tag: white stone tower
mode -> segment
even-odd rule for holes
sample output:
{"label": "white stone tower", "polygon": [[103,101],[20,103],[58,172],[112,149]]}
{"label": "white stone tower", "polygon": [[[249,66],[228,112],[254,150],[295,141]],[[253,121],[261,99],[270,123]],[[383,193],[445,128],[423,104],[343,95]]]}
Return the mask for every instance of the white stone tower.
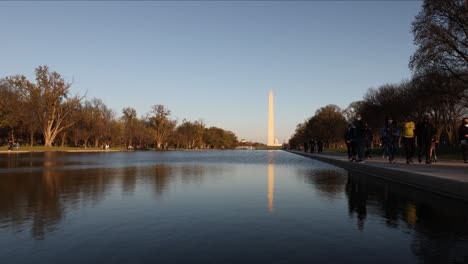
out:
{"label": "white stone tower", "polygon": [[274,146],[275,144],[274,139],[275,141],[274,132],[274,101],[273,92],[274,91],[270,90],[269,95],[269,102],[268,121],[268,137],[267,146]]}

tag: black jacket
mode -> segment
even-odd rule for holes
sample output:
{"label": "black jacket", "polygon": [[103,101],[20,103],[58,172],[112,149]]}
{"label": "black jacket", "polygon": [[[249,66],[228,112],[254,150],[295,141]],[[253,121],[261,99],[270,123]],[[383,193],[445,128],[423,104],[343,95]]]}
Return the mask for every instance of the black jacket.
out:
{"label": "black jacket", "polygon": [[348,127],[347,129],[344,137],[345,141],[351,141],[355,139],[355,129],[356,131],[355,127]]}
{"label": "black jacket", "polygon": [[418,141],[421,141],[430,142],[435,134],[434,128],[433,127],[431,123],[427,122],[419,122],[416,126],[416,134],[418,138]]}
{"label": "black jacket", "polygon": [[468,127],[466,127],[462,124],[459,129],[459,137],[460,141],[463,140],[468,140],[468,137],[465,137],[465,135],[468,135]]}
{"label": "black jacket", "polygon": [[366,138],[367,135],[366,130],[365,124],[363,120],[357,120],[354,122],[355,130],[355,138],[358,139],[362,139]]}

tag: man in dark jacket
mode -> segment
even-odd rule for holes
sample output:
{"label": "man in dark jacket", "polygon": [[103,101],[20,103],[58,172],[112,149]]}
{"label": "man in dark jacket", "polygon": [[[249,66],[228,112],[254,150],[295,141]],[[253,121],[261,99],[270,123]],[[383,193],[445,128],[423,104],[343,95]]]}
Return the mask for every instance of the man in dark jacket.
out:
{"label": "man in dark jacket", "polygon": [[461,125],[459,129],[459,137],[462,150],[463,158],[465,163],[468,163],[468,118],[464,118]]}
{"label": "man in dark jacket", "polygon": [[362,118],[361,114],[357,114],[356,119],[354,123],[355,129],[355,137],[357,148],[357,154],[358,158],[357,162],[363,162],[364,160],[364,156],[366,139],[367,133],[366,135],[366,130],[365,123],[362,119]]}
{"label": "man in dark jacket", "polygon": [[426,158],[426,164],[430,164],[431,163],[430,156],[430,150],[432,142],[432,137],[433,137],[435,133],[434,129],[432,125],[429,121],[429,120],[428,116],[424,117],[422,121],[418,123],[416,127],[416,131],[418,146],[418,160],[420,164],[422,161],[422,157],[423,151]]}
{"label": "man in dark jacket", "polygon": [[321,140],[317,140],[317,153],[322,153],[323,151],[323,141]]}
{"label": "man in dark jacket", "polygon": [[395,156],[397,152],[399,144],[400,130],[397,125],[397,121],[392,118],[393,117],[388,117],[386,120],[385,131],[387,148],[388,152],[387,152],[390,164],[391,163],[396,163]]}
{"label": "man in dark jacket", "polygon": [[310,149],[310,153],[314,153],[315,149],[315,141],[316,140],[312,139],[309,141]]}
{"label": "man in dark jacket", "polygon": [[352,141],[354,137],[353,133],[354,133],[353,123],[348,123],[347,129],[344,136],[345,141],[347,149],[348,157],[349,161],[350,160],[352,159],[354,155],[353,154]]}
{"label": "man in dark jacket", "polygon": [[365,158],[369,159],[372,158],[371,153],[371,148],[373,140],[373,132],[371,128],[369,127],[367,121],[365,124],[366,137],[365,140]]}

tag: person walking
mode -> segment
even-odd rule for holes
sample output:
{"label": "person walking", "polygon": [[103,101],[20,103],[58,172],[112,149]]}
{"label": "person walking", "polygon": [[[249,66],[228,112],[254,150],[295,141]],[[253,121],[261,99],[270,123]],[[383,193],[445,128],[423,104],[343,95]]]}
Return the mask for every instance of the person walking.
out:
{"label": "person walking", "polygon": [[424,154],[426,158],[426,164],[430,164],[431,163],[430,156],[430,150],[432,143],[432,138],[434,135],[434,129],[427,116],[425,116],[422,121],[417,124],[416,128],[416,132],[418,147],[418,160],[420,164],[422,161],[422,155]]}
{"label": "person walking", "polygon": [[385,117],[384,124],[380,131],[381,133],[382,154],[382,158],[387,160],[389,151],[388,150],[388,142],[387,131],[388,117]]}
{"label": "person walking", "polygon": [[413,163],[413,158],[415,150],[415,136],[414,132],[415,128],[415,124],[411,119],[409,116],[405,119],[405,121],[403,125],[403,129],[402,138],[405,151],[406,159],[406,164]]}
{"label": "person walking", "polygon": [[363,162],[364,160],[365,145],[366,133],[365,123],[362,119],[362,118],[361,114],[357,114],[356,119],[354,123],[355,129],[355,138],[357,146],[357,162]]}
{"label": "person walking", "polygon": [[316,140],[314,139],[312,139],[311,144],[311,153],[314,153],[315,152],[316,144]]}
{"label": "person walking", "polygon": [[367,121],[365,124],[366,137],[365,140],[365,157],[366,159],[370,159],[372,158],[371,153],[371,147],[373,140],[373,132],[371,128],[369,127]]}
{"label": "person walking", "polygon": [[344,137],[347,149],[348,159],[349,160],[351,160],[353,156],[352,153],[352,146],[351,141],[353,138],[352,132],[353,134],[354,132],[353,125],[352,123],[348,123],[346,132],[345,133]]}
{"label": "person walking", "polygon": [[459,133],[460,143],[462,151],[463,158],[465,163],[468,163],[468,118],[464,118],[461,125],[459,129]]}
{"label": "person walking", "polygon": [[398,143],[400,135],[400,131],[397,125],[397,122],[391,118],[388,118],[386,126],[386,133],[388,152],[389,163],[394,163],[396,162],[395,157],[396,154],[398,149]]}
{"label": "person walking", "polygon": [[351,125],[349,133],[349,137],[351,152],[351,157],[350,161],[354,163],[357,159],[357,145],[356,132],[356,128],[352,122]]}
{"label": "person walking", "polygon": [[323,151],[323,144],[324,144],[322,140],[318,139],[320,140],[317,140],[317,153],[322,153]]}

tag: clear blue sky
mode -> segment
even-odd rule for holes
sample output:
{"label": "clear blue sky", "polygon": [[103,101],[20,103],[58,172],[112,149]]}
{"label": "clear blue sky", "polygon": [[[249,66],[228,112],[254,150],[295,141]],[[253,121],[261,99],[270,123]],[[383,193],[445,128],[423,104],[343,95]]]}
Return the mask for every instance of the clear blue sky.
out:
{"label": "clear blue sky", "polygon": [[273,88],[275,96],[276,135],[281,142],[288,139],[294,131],[296,125],[312,115],[319,107],[332,103],[345,108],[350,102],[360,99],[368,88],[375,87],[387,82],[397,82],[410,76],[408,61],[415,48],[412,43],[411,24],[423,2],[414,1],[254,2],[128,2],[0,2],[0,77],[22,73],[33,79],[34,68],[40,65],[48,65],[73,83],[72,92],[100,98],[120,115],[122,107],[131,106],[141,115],[148,111],[153,104],[164,104],[171,110],[174,118],[202,119],[210,126],[217,126],[234,131],[240,138],[266,142],[267,128],[268,91]]}

